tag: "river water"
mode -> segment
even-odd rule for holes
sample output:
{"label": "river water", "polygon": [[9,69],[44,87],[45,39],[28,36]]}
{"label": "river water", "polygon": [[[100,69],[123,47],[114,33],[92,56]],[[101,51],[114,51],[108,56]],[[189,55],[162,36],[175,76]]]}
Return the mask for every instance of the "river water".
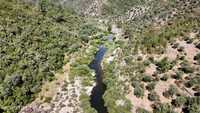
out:
{"label": "river water", "polygon": [[90,102],[92,107],[96,109],[98,113],[108,113],[107,109],[104,105],[103,94],[104,94],[106,89],[106,85],[103,82],[103,73],[101,65],[101,63],[105,54],[107,49],[103,46],[100,46],[98,51],[97,52],[95,56],[95,59],[91,62],[89,66],[90,68],[95,70],[96,76],[96,85],[93,89],[90,98],[91,96],[91,98]]}

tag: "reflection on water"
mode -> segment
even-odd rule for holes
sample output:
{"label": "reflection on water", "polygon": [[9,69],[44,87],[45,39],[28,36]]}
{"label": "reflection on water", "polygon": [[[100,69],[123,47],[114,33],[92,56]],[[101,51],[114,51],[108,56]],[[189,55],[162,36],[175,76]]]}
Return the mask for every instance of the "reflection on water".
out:
{"label": "reflection on water", "polygon": [[107,110],[107,109],[104,105],[103,95],[106,89],[106,85],[104,84],[102,79],[103,75],[101,64],[102,61],[105,53],[106,52],[106,48],[102,46],[101,46],[95,56],[95,59],[91,62],[89,66],[90,68],[95,70],[96,76],[96,85],[93,89],[92,91],[91,98],[90,103],[91,101],[91,106],[96,109],[98,113],[108,113]]}

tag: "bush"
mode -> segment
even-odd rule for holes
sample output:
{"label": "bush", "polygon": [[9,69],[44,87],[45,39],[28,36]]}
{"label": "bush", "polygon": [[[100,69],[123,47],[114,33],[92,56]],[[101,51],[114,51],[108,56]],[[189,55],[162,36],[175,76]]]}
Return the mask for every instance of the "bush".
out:
{"label": "bush", "polygon": [[192,78],[192,79],[185,83],[185,86],[188,88],[190,88],[196,84],[198,84],[199,83],[198,78],[194,79],[196,78]]}
{"label": "bush", "polygon": [[200,44],[199,42],[196,46],[196,48],[200,49]]}
{"label": "bush", "polygon": [[157,92],[150,92],[148,95],[148,99],[151,101],[159,101],[159,96],[155,93]]}
{"label": "bush", "polygon": [[145,82],[151,82],[152,80],[153,79],[149,76],[144,76],[142,80]]}
{"label": "bush", "polygon": [[189,112],[187,113],[200,113],[200,106],[199,108],[200,104],[195,104],[197,103],[193,104],[189,107]]}
{"label": "bush", "polygon": [[21,1],[11,0],[4,1],[0,0],[0,6],[1,14],[0,23],[4,30],[0,30],[1,44],[0,48],[1,52],[0,69],[0,94],[2,98],[0,100],[0,107],[5,108],[5,113],[14,113],[18,112],[21,107],[26,104],[32,101],[40,89],[42,84],[46,81],[51,81],[54,77],[54,73],[61,69],[64,63],[64,53],[68,54],[72,45],[78,45],[85,42],[73,33],[79,33],[80,26],[84,20],[80,19],[78,15],[73,14],[69,11],[53,5],[48,5],[48,0],[44,0],[40,1],[39,7],[35,7],[31,5],[25,3]]}
{"label": "bush", "polygon": [[188,97],[187,99],[185,112],[186,111],[189,113],[199,113],[200,111],[200,106],[199,108],[200,104],[200,97],[199,96],[197,97]]}
{"label": "bush", "polygon": [[22,76],[18,75],[14,75],[11,77],[11,81],[13,86],[17,86],[23,83],[22,78]]}
{"label": "bush", "polygon": [[169,79],[169,75],[168,74],[164,74],[160,79],[164,81],[167,81]]}
{"label": "bush", "polygon": [[135,87],[134,90],[134,95],[138,97],[143,97],[144,95],[144,89],[140,87]]}
{"label": "bush", "polygon": [[164,96],[168,98],[169,97],[171,97],[175,95],[176,93],[177,95],[177,90],[176,86],[172,85],[170,85],[169,89],[163,93]]}
{"label": "bush", "polygon": [[152,82],[154,83],[149,83],[146,87],[147,90],[150,91],[154,90],[155,88],[156,83]]}
{"label": "bush", "polygon": [[184,51],[184,47],[182,46],[177,49],[179,52],[183,52]]}
{"label": "bush", "polygon": [[174,76],[173,74],[173,78],[178,80],[181,79],[182,79],[183,73],[184,72],[179,71],[178,70]]}
{"label": "bush", "polygon": [[150,112],[142,108],[137,108],[136,113],[150,113]]}
{"label": "bush", "polygon": [[187,100],[186,97],[182,96],[178,96],[175,100],[172,101],[172,105],[174,105],[176,107],[180,107],[185,104]]}
{"label": "bush", "polygon": [[176,44],[173,44],[172,48],[176,49],[179,45],[179,43],[174,43]]}
{"label": "bush", "polygon": [[172,107],[168,104],[158,104],[157,106],[156,104],[155,110],[154,108],[153,113],[177,113],[175,112],[174,112]]}
{"label": "bush", "polygon": [[82,93],[80,96],[81,107],[83,108],[84,113],[97,113],[97,111],[93,108],[91,107],[90,102],[90,97],[86,94]]}
{"label": "bush", "polygon": [[139,87],[140,86],[140,82],[138,81],[134,81],[133,80],[132,85],[134,88],[136,87]]}
{"label": "bush", "polygon": [[[199,53],[194,57],[194,61],[195,59],[199,64],[200,62],[200,53]],[[200,44],[199,43],[199,45],[200,45]]]}
{"label": "bush", "polygon": [[178,69],[184,72],[185,73],[193,73],[194,69],[186,62],[182,62],[184,63],[181,63],[181,67]]}
{"label": "bush", "polygon": [[197,85],[192,88],[194,92],[195,91],[197,91],[195,92],[200,91],[200,85]]}
{"label": "bush", "polygon": [[176,86],[172,85],[171,84],[168,91],[171,96],[175,95],[177,93],[177,89]]}
{"label": "bush", "polygon": [[173,62],[169,62],[167,58],[163,58],[162,60],[156,63],[157,69],[161,72],[163,73],[171,69],[172,69],[173,65],[174,65]]}
{"label": "bush", "polygon": [[44,102],[49,103],[51,102],[52,98],[53,97],[45,97],[45,98]]}

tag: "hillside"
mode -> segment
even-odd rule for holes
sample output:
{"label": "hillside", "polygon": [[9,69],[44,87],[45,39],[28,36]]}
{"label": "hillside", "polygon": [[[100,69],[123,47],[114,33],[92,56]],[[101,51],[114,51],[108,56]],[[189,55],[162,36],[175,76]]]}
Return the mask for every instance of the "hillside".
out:
{"label": "hillside", "polygon": [[0,95],[0,113],[105,113],[199,113],[200,99],[200,1],[196,0],[23,0],[0,0]]}

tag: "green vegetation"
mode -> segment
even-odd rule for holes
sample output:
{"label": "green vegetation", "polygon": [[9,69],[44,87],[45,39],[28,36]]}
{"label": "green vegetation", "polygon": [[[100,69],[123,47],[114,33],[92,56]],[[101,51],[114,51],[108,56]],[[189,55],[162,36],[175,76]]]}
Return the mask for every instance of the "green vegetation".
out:
{"label": "green vegetation", "polygon": [[142,108],[139,108],[135,111],[138,113],[150,113],[150,112]]}
{"label": "green vegetation", "polygon": [[179,69],[185,73],[193,73],[194,71],[193,67],[188,63],[187,62],[183,62],[182,61],[181,66]]}
{"label": "green vegetation", "polygon": [[171,97],[173,97],[176,93],[177,95],[177,90],[176,86],[172,85],[170,85],[169,89],[163,93],[164,96],[168,98]]}
{"label": "green vegetation", "polygon": [[155,93],[157,92],[150,92],[148,95],[148,99],[151,101],[159,101],[159,96]]}
{"label": "green vegetation", "polygon": [[200,53],[199,53],[194,57],[194,61],[195,59],[200,65]]}
{"label": "green vegetation", "polygon": [[172,104],[176,107],[180,107],[185,104],[187,100],[186,97],[182,96],[178,96],[175,100],[172,101]]}
{"label": "green vegetation", "polygon": [[[105,104],[105,105],[107,108],[109,113],[132,113],[130,112],[131,108],[131,105],[130,101],[126,99],[125,95],[124,95],[125,93],[122,83],[119,82],[117,78],[114,74],[115,65],[114,63],[110,64],[108,64],[104,63],[104,74],[105,78],[104,79],[104,83],[105,83],[107,88],[103,98],[104,98]],[[116,101],[121,101],[119,100],[123,101],[119,103]]]}
{"label": "green vegetation", "polygon": [[150,53],[155,52],[162,52],[163,48],[165,48],[167,43],[168,42],[173,41],[177,36],[181,36],[185,33],[189,32],[191,29],[198,28],[200,21],[198,18],[184,17],[186,18],[181,18],[173,21],[173,23],[169,25],[164,26],[158,30],[154,30],[154,28],[150,27],[145,29],[147,30],[141,33],[143,34],[139,34],[140,36],[142,35],[141,42],[140,40],[141,45],[141,49],[145,51]]}
{"label": "green vegetation", "polygon": [[185,86],[188,88],[190,88],[194,86],[195,85],[199,85],[200,79],[200,77],[198,76],[194,76],[190,78],[189,77],[189,81],[185,82]]}
{"label": "green vegetation", "polygon": [[156,62],[156,64],[158,71],[161,71],[159,72],[163,73],[171,69],[172,69],[173,65],[174,66],[173,62],[171,62],[166,58],[164,58],[158,62]]}
{"label": "green vegetation", "polygon": [[183,78],[182,77],[184,73],[181,71],[177,71],[175,75],[173,75],[173,79],[174,78],[178,80]]}
{"label": "green vegetation", "polygon": [[125,0],[127,1],[121,0],[108,0],[108,4],[107,2],[108,5],[104,5],[104,14],[109,16],[110,15],[120,15],[124,13],[134,6],[144,4],[145,2],[145,0]]}
{"label": "green vegetation", "polygon": [[144,89],[142,87],[138,86],[134,88],[134,95],[138,97],[143,97],[144,95]]}
{"label": "green vegetation", "polygon": [[172,107],[168,104],[158,104],[157,106],[156,104],[154,111],[152,112],[157,113],[177,113],[175,112],[174,112]]}
{"label": "green vegetation", "polygon": [[186,111],[188,111],[188,113],[196,113],[200,112],[200,107],[199,109],[200,103],[200,97],[191,97],[193,98],[188,98],[186,104],[187,108],[186,106]]}
{"label": "green vegetation", "polygon": [[[76,32],[79,32],[79,27],[85,20],[77,16],[71,12],[58,7],[56,7],[44,0],[40,2],[40,7],[36,7],[12,0],[6,1],[1,0],[0,3],[1,4],[0,9],[0,41],[1,45],[0,48],[1,52],[0,71],[0,108],[4,110],[8,113],[16,113],[24,105],[34,100],[35,94],[40,91],[40,88],[44,81],[50,81],[54,79],[54,75],[64,64],[64,53],[68,54],[77,51],[82,46],[82,42],[86,39],[78,38]],[[86,68],[86,72],[88,71]]]}
{"label": "green vegetation", "polygon": [[90,97],[86,94],[82,93],[80,97],[81,105],[81,106],[83,109],[84,113],[97,113],[95,109],[90,106]]}
{"label": "green vegetation", "polygon": [[[49,2],[49,0],[38,0],[39,4],[35,5],[26,3],[19,0],[0,0],[0,70],[0,112],[9,113],[16,113],[25,105],[33,101],[41,89],[43,83],[55,80],[55,73],[59,72],[65,63],[70,63],[70,70],[69,77],[72,83],[75,77],[81,77],[82,87],[91,86],[94,81],[93,71],[88,66],[93,59],[99,45],[103,45],[108,49],[107,54],[116,57],[110,64],[104,62],[102,67],[104,72],[103,80],[107,88],[103,97],[105,105],[110,113],[131,113],[132,106],[130,101],[125,97],[129,91],[130,82],[134,91],[134,95],[139,98],[146,98],[144,95],[146,89],[149,93],[147,98],[154,103],[152,106],[154,113],[174,113],[174,107],[183,108],[184,112],[189,113],[199,113],[200,102],[199,97],[189,97],[179,94],[177,87],[195,90],[195,96],[199,94],[199,87],[200,79],[199,74],[200,52],[193,59],[198,62],[191,64],[187,61],[185,46],[179,45],[175,40],[182,39],[188,44],[194,44],[196,48],[200,49],[199,37],[200,19],[194,12],[199,3],[198,1],[189,1],[186,5],[184,0],[177,1],[173,0],[109,0],[101,6],[101,2],[96,8],[96,1],[89,7],[86,13],[93,13],[90,8],[96,13],[103,13],[98,18],[86,16],[80,17],[84,11],[81,11],[80,15],[75,14],[76,10],[65,8],[60,5],[55,6],[57,1],[52,0],[54,4]],[[171,104],[160,103],[159,96],[154,90],[157,83],[161,80],[164,82],[170,82],[171,79],[175,80],[176,85],[170,85],[169,89],[163,92],[163,96],[173,100]],[[90,97],[83,90],[80,97],[81,107],[85,113],[98,113],[95,109],[90,106]],[[161,60],[157,60],[157,56],[162,55],[169,44],[180,53],[175,61],[171,61],[166,58],[162,58]],[[121,37],[113,37],[117,40],[112,42],[107,41],[107,35],[111,33],[113,23],[122,28],[124,32]],[[145,75],[145,68],[151,64],[155,64],[157,69],[153,76]],[[82,10],[87,8],[80,8],[80,6],[89,6],[85,3],[89,3],[93,0],[78,1],[76,5],[79,5],[75,9]],[[138,108],[135,112],[142,113],[150,113],[142,108]],[[170,70],[176,73],[169,80],[170,74],[166,73]],[[44,102],[50,102],[53,97],[40,98],[44,98]],[[192,38],[189,36],[192,31],[198,34]],[[104,25],[109,27],[105,30],[99,28],[106,28]],[[113,51],[118,47],[117,51]],[[75,6],[74,3],[71,7]],[[177,12],[174,14],[170,13]]]}
{"label": "green vegetation", "polygon": [[169,75],[168,74],[164,74],[160,79],[164,81],[167,81],[169,79]]}
{"label": "green vegetation", "polygon": [[142,80],[145,82],[151,82],[152,80],[153,79],[149,76],[144,76]]}
{"label": "green vegetation", "polygon": [[150,91],[154,90],[155,88],[156,83],[154,82],[147,84],[146,89]]}

